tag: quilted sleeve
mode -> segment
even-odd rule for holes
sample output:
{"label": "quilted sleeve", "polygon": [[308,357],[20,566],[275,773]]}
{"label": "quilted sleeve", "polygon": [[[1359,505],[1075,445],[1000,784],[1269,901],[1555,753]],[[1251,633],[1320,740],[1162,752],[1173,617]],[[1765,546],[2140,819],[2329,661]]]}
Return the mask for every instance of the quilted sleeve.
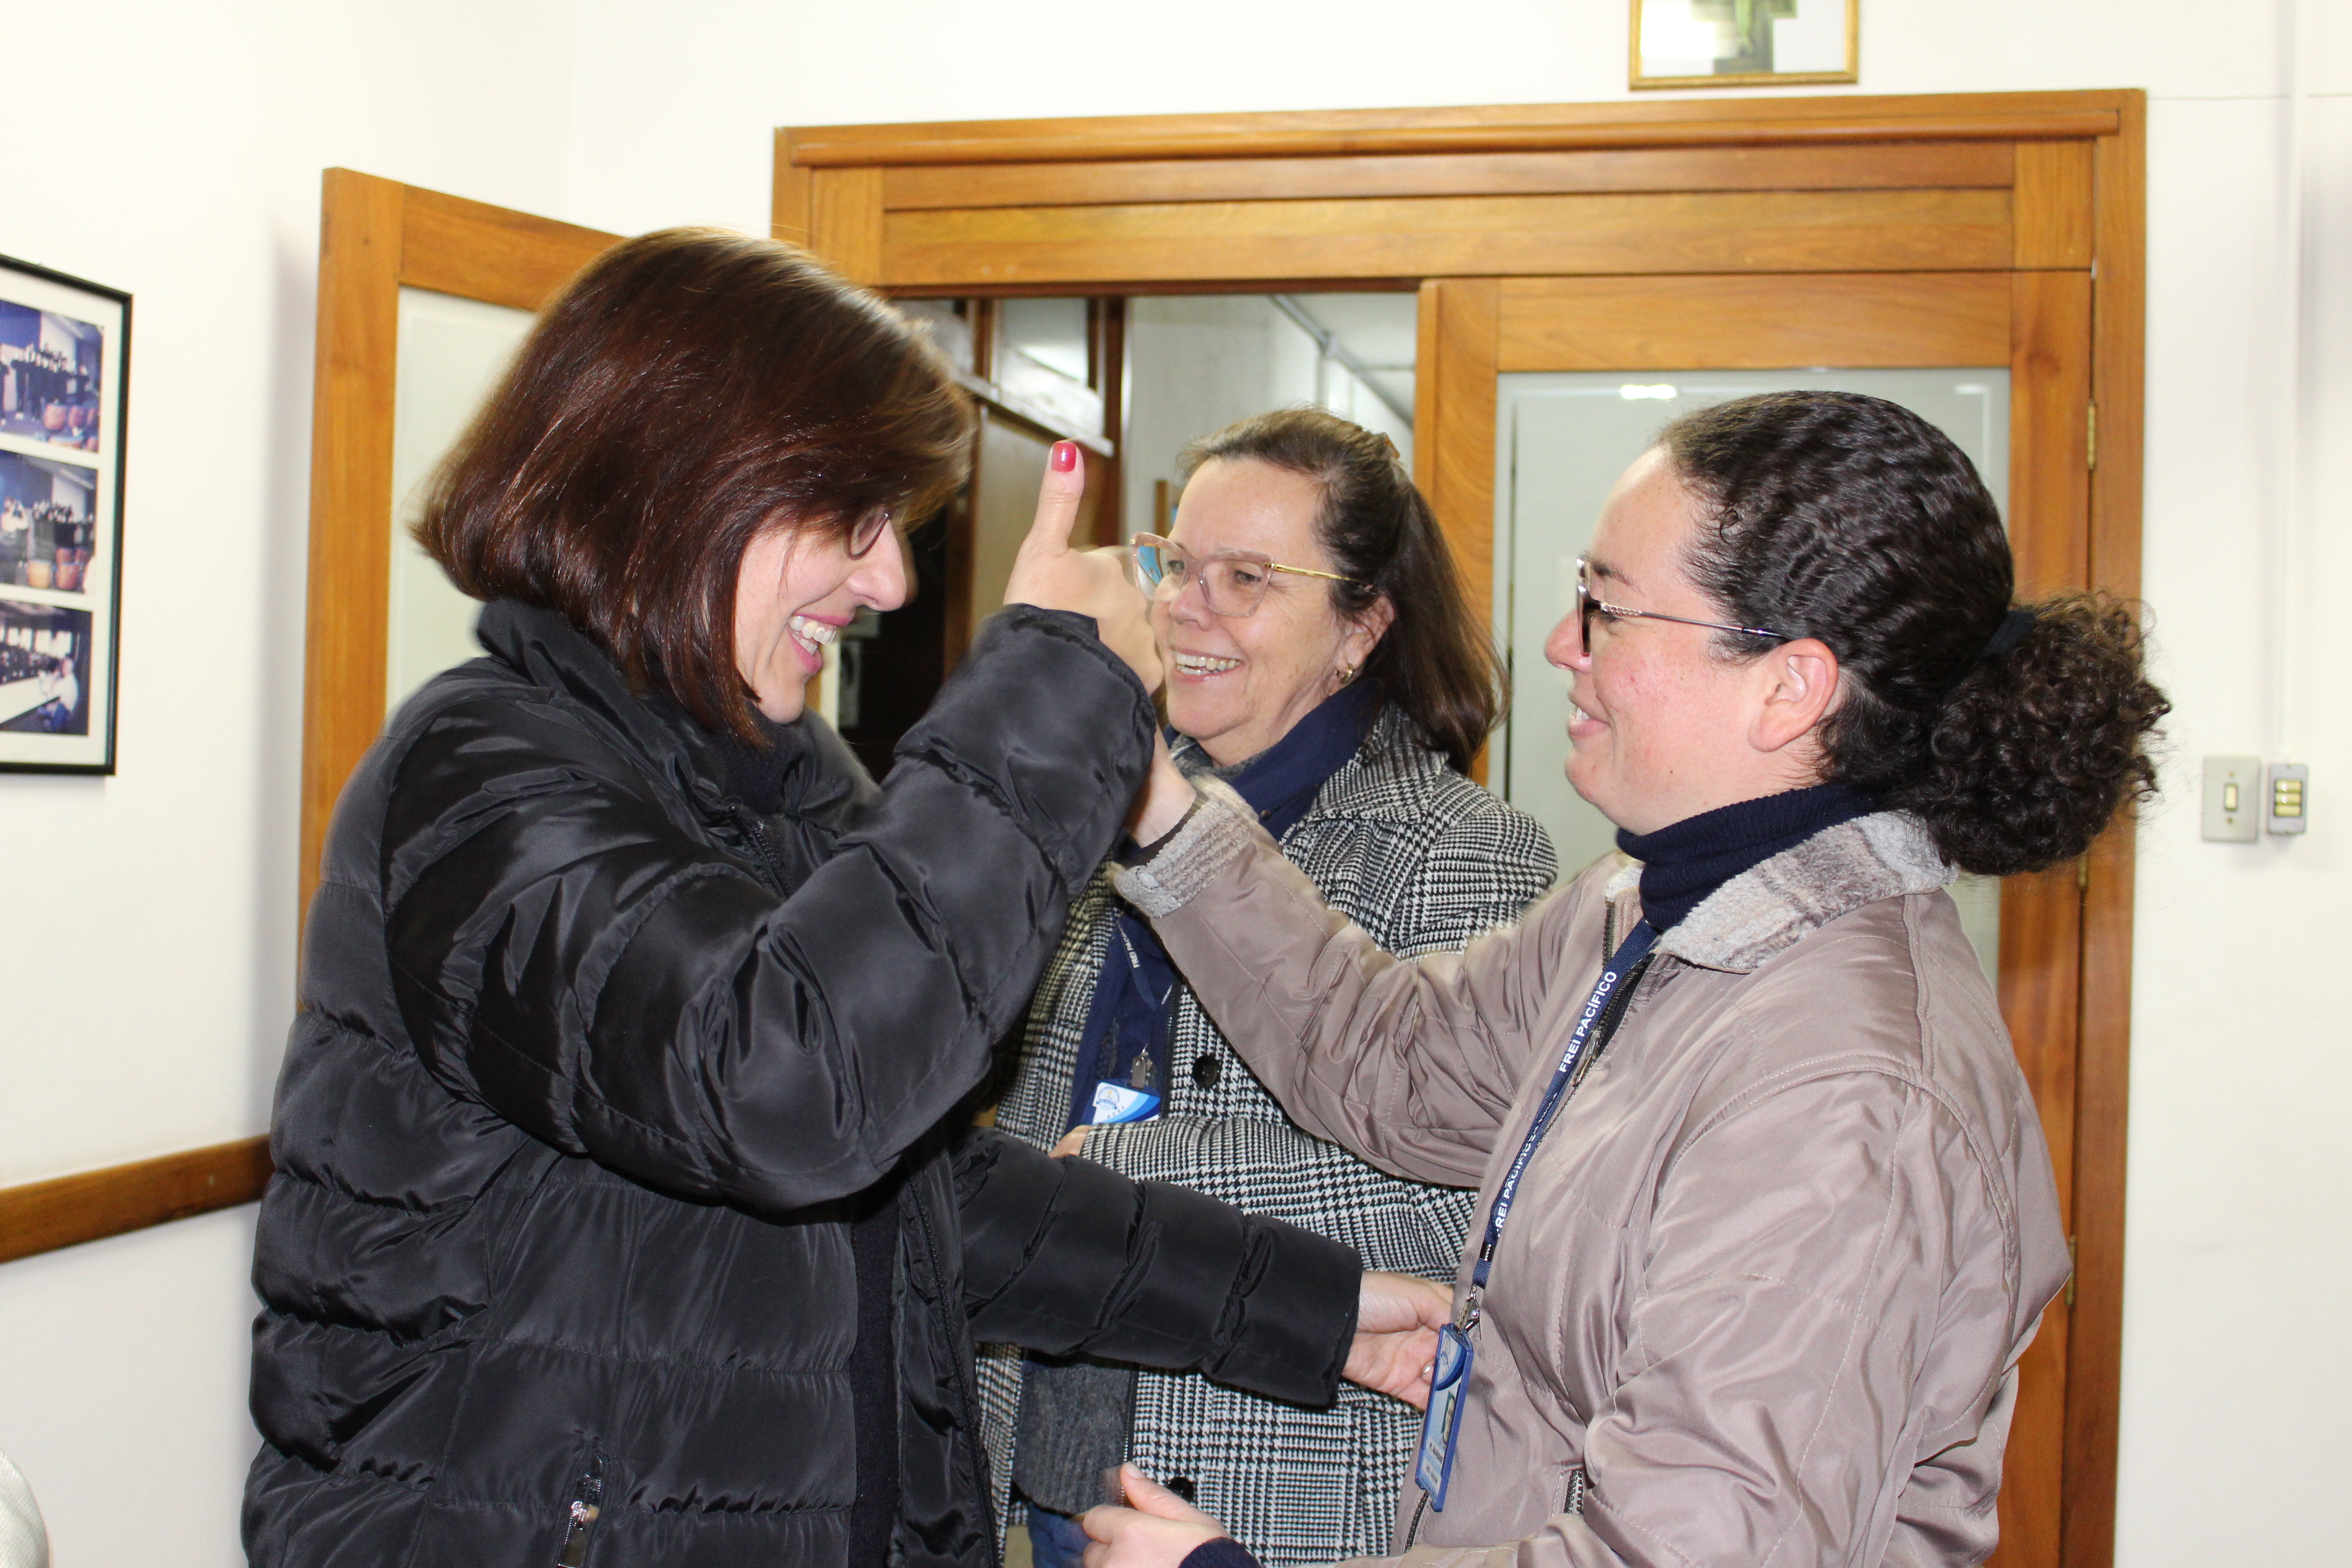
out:
{"label": "quilted sleeve", "polygon": [[411,1040],[451,1091],[549,1143],[671,1191],[775,1210],[821,1201],[868,1186],[979,1082],[1035,981],[1072,898],[1109,847],[1148,761],[1152,714],[1139,685],[1081,620],[1024,608],[992,617],[966,663],[906,739],[880,799],[803,883],[782,899],[675,822],[625,757],[544,704],[484,700],[444,712],[409,749],[389,792],[381,868],[394,983]]}

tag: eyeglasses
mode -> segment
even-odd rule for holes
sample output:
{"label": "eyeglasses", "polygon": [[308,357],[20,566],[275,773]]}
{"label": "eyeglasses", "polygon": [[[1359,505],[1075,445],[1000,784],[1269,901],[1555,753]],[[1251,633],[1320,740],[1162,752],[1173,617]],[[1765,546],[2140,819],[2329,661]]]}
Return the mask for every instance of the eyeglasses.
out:
{"label": "eyeglasses", "polygon": [[1231,619],[1249,616],[1260,606],[1276,573],[1349,584],[1356,581],[1335,574],[1276,563],[1259,553],[1224,551],[1206,557],[1193,557],[1168,539],[1141,533],[1132,536],[1128,555],[1129,577],[1139,590],[1158,602],[1171,603],[1197,581],[1210,613]]}
{"label": "eyeglasses", "polygon": [[870,552],[893,523],[894,512],[889,507],[877,507],[862,515],[852,528],[846,541],[846,552],[853,559],[861,558]]}
{"label": "eyeglasses", "polygon": [[1592,628],[1595,616],[1605,616],[1612,620],[1647,618],[1708,628],[1781,642],[1791,640],[1790,634],[1772,630],[1675,616],[1609,604],[1591,593],[1588,559],[1580,557],[1577,565],[1576,595],[1579,629],[1581,645],[1589,655],[1592,648]]}

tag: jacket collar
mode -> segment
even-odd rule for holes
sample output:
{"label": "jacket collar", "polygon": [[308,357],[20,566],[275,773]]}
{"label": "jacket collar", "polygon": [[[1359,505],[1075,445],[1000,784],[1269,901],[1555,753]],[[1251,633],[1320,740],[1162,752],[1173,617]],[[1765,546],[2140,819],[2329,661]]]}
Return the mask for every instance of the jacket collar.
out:
{"label": "jacket collar", "polygon": [[[1442,758],[1428,745],[1414,724],[1392,705],[1383,705],[1357,752],[1321,788],[1300,823],[1342,820],[1405,822],[1425,817],[1431,805],[1427,779],[1446,767]],[[1178,749],[1188,747],[1205,763],[1195,743],[1186,739]]]}
{"label": "jacket collar", "polygon": [[[1742,973],[1752,972],[1814,930],[1865,904],[1900,895],[1930,891],[1948,885],[1958,873],[1939,855],[1923,823],[1906,812],[1880,812],[1833,826],[1727,881],[1658,940],[1657,949],[1702,967]],[[1605,894],[1612,901],[1638,889],[1641,863],[1627,858],[1605,884]]]}
{"label": "jacket collar", "polygon": [[1383,706],[1354,758],[1331,778],[1310,809],[1307,820],[1346,819],[1378,821],[1416,820],[1426,815],[1430,805],[1426,786],[1412,787],[1413,782],[1425,778],[1432,770],[1443,771],[1446,764],[1402,710],[1391,703]]}
{"label": "jacket collar", "polygon": [[[557,611],[503,598],[486,605],[477,624],[477,638],[488,652],[537,687],[576,701],[614,730],[707,813],[719,817],[730,813],[726,764],[711,737],[673,700],[659,690],[634,692],[610,657]],[[792,750],[782,780],[783,813],[790,816],[828,817],[864,803],[877,789],[830,726],[813,716],[769,730],[778,745]]]}
{"label": "jacket collar", "polygon": [[[1307,823],[1336,819],[1408,821],[1426,815],[1429,804],[1425,788],[1405,787],[1444,763],[1410,720],[1391,704],[1383,704],[1355,754],[1327,781],[1301,821]],[[1204,773],[1214,769],[1194,741],[1180,737],[1174,747],[1179,762]]]}

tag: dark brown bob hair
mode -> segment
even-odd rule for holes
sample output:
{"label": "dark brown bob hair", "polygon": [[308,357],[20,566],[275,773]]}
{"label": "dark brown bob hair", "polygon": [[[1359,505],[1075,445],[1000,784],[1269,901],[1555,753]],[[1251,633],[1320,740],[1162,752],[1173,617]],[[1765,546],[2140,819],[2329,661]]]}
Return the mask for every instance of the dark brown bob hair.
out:
{"label": "dark brown bob hair", "polygon": [[435,478],[415,536],[464,593],[479,599],[509,598],[556,610],[610,655],[635,689],[666,691],[705,728],[757,739],[749,690],[735,660],[733,605],[745,549],[761,531],[783,525],[843,538],[880,508],[904,525],[942,503],[965,473],[974,413],[943,362],[905,318],[795,247],[719,230],[674,227],[620,243],[591,263],[545,309],[505,378]]}
{"label": "dark brown bob hair", "polygon": [[1245,418],[1191,444],[1179,458],[1180,479],[1186,481],[1207,461],[1258,461],[1315,480],[1324,499],[1316,531],[1337,570],[1350,581],[1329,584],[1338,612],[1352,619],[1385,597],[1394,617],[1361,671],[1455,769],[1465,773],[1508,702],[1508,679],[1502,661],[1469,606],[1452,553],[1426,501],[1388,438],[1316,407],[1299,405]]}

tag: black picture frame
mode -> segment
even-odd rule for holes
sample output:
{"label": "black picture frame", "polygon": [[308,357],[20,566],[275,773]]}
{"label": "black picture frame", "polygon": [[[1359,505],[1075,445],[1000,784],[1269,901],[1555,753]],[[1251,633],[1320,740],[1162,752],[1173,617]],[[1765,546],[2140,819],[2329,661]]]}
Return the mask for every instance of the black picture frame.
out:
{"label": "black picture frame", "polygon": [[116,771],[122,533],[131,304],[131,293],[0,254],[0,772],[111,774]]}

